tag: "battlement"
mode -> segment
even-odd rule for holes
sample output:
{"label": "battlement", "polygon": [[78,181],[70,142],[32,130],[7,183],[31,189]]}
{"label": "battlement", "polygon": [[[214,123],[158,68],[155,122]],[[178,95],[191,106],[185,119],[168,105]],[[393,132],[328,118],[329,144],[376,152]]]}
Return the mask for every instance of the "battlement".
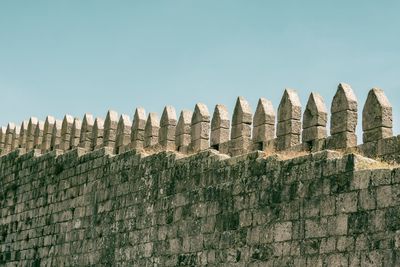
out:
{"label": "battlement", "polygon": [[156,113],[150,113],[146,116],[145,110],[140,107],[136,109],[132,123],[129,116],[124,114],[118,116],[117,112],[109,110],[105,118],[95,118],[90,114],[84,114],[83,119],[75,118],[67,114],[61,121],[47,115],[44,122],[33,117],[19,125],[12,123],[0,128],[0,153],[4,155],[18,149],[20,154],[34,150],[38,154],[44,154],[56,150],[64,152],[78,147],[87,152],[106,147],[115,154],[120,154],[130,150],[144,151],[149,154],[162,151],[175,151],[185,154],[193,154],[210,148],[231,156],[241,155],[255,150],[282,151],[309,151],[314,152],[326,149],[341,150],[356,150],[369,157],[379,157],[385,160],[396,160],[400,150],[397,139],[392,133],[392,108],[382,89],[374,88],[370,90],[362,112],[363,144],[357,145],[356,131],[358,106],[357,98],[349,85],[340,82],[331,104],[330,113],[330,137],[327,133],[328,111],[324,100],[318,93],[311,93],[303,111],[297,92],[286,88],[276,113],[270,101],[261,97],[254,112],[244,97],[238,97],[231,120],[227,109],[224,105],[216,104],[212,117],[206,104],[198,103],[194,108],[194,112],[183,110],[178,117],[174,107],[166,105],[160,119]]}

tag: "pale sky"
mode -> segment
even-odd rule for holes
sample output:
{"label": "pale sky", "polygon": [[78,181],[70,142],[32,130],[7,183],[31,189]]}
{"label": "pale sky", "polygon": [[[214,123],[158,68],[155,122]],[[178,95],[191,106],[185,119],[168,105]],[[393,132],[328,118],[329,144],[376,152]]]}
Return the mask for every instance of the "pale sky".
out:
{"label": "pale sky", "polygon": [[[19,123],[33,115],[44,121],[46,115],[52,115],[60,119],[67,113],[82,118],[85,111],[104,118],[109,108],[132,116],[136,106],[143,106],[147,112],[161,112],[165,105],[173,105],[177,110],[193,108],[196,102],[205,102],[212,113],[215,104],[226,104],[231,111],[238,95],[244,96],[255,109],[259,97],[270,98],[276,109],[285,87],[297,89],[304,107],[310,92],[315,91],[323,95],[328,109],[339,82],[350,83],[359,99],[359,115],[362,110],[368,90],[374,87],[382,87],[394,107],[394,133],[399,135],[400,109],[400,1],[342,1],[293,1],[180,0],[163,1],[61,0],[37,1],[1,0],[0,8],[0,124],[5,126],[9,121]],[[357,130],[361,134],[361,120]]]}

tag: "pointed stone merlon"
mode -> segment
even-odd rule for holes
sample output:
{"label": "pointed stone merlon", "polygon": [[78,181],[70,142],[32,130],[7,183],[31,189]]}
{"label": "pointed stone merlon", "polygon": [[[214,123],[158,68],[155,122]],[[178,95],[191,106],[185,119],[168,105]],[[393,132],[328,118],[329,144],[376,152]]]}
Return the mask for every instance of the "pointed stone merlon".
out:
{"label": "pointed stone merlon", "polygon": [[18,147],[21,148],[25,149],[26,148],[27,140],[28,126],[29,122],[27,121],[23,121],[20,127],[20,133],[18,143]]}
{"label": "pointed stone merlon", "polygon": [[38,119],[35,117],[31,117],[29,120],[27,129],[26,140],[26,150],[27,152],[33,149],[34,147],[34,139],[36,128],[38,123]]}
{"label": "pointed stone merlon", "polygon": [[62,125],[62,121],[60,120],[55,120],[55,122],[53,128],[51,140],[51,145],[50,150],[60,149],[61,145],[61,137]]}
{"label": "pointed stone merlon", "polygon": [[230,127],[230,122],[228,110],[226,106],[219,104],[215,106],[215,107],[213,115],[211,122],[211,131],[210,146],[216,150],[220,150],[220,145],[229,141]]}
{"label": "pointed stone merlon", "polygon": [[253,142],[259,150],[264,150],[263,144],[268,141],[273,140],[275,136],[275,121],[276,117],[272,102],[264,98],[260,98],[259,100],[253,120]]}
{"label": "pointed stone merlon", "polygon": [[120,117],[117,128],[117,137],[115,150],[116,154],[119,154],[129,150],[129,147],[131,139],[131,132],[132,124],[128,115],[124,114],[123,113]]}
{"label": "pointed stone merlon", "polygon": [[116,142],[116,138],[118,123],[119,117],[118,119],[118,114],[116,111],[110,110],[107,113],[107,114],[106,118],[104,122],[104,134],[103,145],[104,147],[108,147],[114,150]]}
{"label": "pointed stone merlon", "polygon": [[276,145],[278,150],[284,150],[300,144],[301,124],[301,105],[300,100],[296,91],[291,89],[286,89],[284,93],[278,108],[277,140],[277,144]]}
{"label": "pointed stone merlon", "polygon": [[182,110],[180,114],[176,129],[176,133],[175,142],[176,150],[183,153],[187,153],[191,140],[191,119],[193,115],[191,111],[186,110]]}
{"label": "pointed stone merlon", "polygon": [[191,141],[190,150],[193,152],[197,152],[209,148],[210,128],[210,115],[208,109],[206,105],[202,103],[198,103],[195,107],[192,117],[191,124]]}
{"label": "pointed stone merlon", "polygon": [[161,146],[164,150],[175,150],[175,139],[177,120],[176,112],[174,107],[170,106],[166,106],[164,109],[161,117],[159,133],[159,142]]}
{"label": "pointed stone merlon", "polygon": [[70,149],[73,149],[79,146],[80,140],[81,131],[82,127],[82,123],[80,119],[78,118],[74,118],[74,121],[71,132],[70,145]]}
{"label": "pointed stone merlon", "polygon": [[4,143],[4,153],[8,153],[12,151],[13,149],[13,140],[15,133],[16,129],[16,125],[13,123],[8,123],[5,134]]}
{"label": "pointed stone merlon", "polygon": [[70,145],[72,129],[74,121],[74,118],[70,115],[66,114],[68,115],[65,115],[62,123],[61,134],[60,149],[64,151],[66,151],[70,149]]}
{"label": "pointed stone merlon", "polygon": [[344,83],[340,83],[331,104],[331,115],[330,132],[331,136],[327,140],[327,148],[334,149],[340,149],[349,147],[353,147],[357,145],[356,127],[357,125],[357,114],[358,108],[357,99],[350,85]]}
{"label": "pointed stone merlon", "polygon": [[47,116],[44,125],[43,136],[41,148],[42,153],[44,153],[49,152],[52,148],[51,144],[53,133],[53,129],[56,121],[54,117],[52,116]]}
{"label": "pointed stone merlon", "polygon": [[157,145],[158,143],[158,137],[159,133],[160,125],[157,113],[149,113],[146,123],[145,128],[144,144],[144,148],[150,148]]}
{"label": "pointed stone merlon", "polygon": [[101,148],[103,144],[104,132],[104,120],[101,118],[96,118],[94,124],[93,129],[92,142],[91,146],[91,150],[95,150]]}
{"label": "pointed stone merlon", "polygon": [[144,108],[140,107],[138,107],[135,111],[131,132],[131,148],[133,149],[140,150],[144,148],[144,140],[145,132],[146,120],[146,116]]}
{"label": "pointed stone merlon", "polygon": [[303,126],[302,139],[303,143],[311,143],[314,141],[326,138],[327,134],[326,123],[327,125],[327,109],[323,97],[316,93],[311,93],[308,100],[303,116]]}
{"label": "pointed stone merlon", "polygon": [[43,138],[44,124],[44,122],[43,121],[39,121],[37,125],[35,130],[34,141],[34,147],[35,149],[39,149],[41,150]]}
{"label": "pointed stone merlon", "polygon": [[81,130],[81,133],[79,141],[79,146],[87,151],[89,151],[93,148],[91,147],[92,143],[93,135],[94,119],[92,114],[86,113],[83,118]]}
{"label": "pointed stone merlon", "polygon": [[2,126],[1,128],[0,126],[0,154],[4,154],[5,153],[4,149],[5,145],[6,134],[7,128]]}
{"label": "pointed stone merlon", "polygon": [[381,139],[387,138],[393,136],[392,127],[393,123],[392,112],[392,107],[384,93],[384,91],[378,88],[374,88],[369,91],[367,99],[363,109],[362,118],[363,138],[363,142],[365,143],[377,141]]}

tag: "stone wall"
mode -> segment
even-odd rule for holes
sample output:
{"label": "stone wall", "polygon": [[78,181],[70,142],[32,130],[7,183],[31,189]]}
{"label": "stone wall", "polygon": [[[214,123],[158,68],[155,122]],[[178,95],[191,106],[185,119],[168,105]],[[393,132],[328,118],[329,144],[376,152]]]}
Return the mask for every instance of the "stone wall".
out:
{"label": "stone wall", "polygon": [[119,116],[110,110],[104,120],[85,113],[82,121],[67,114],[62,122],[50,116],[43,122],[33,117],[18,126],[11,123],[0,131],[0,262],[1,266],[310,266],[400,266],[400,167],[395,163],[400,161],[399,136],[392,136],[392,108],[380,89],[371,89],[363,109],[363,144],[357,145],[355,131],[357,123],[357,100],[349,85],[340,84],[331,106],[330,137],[327,128],[328,113],[323,100],[318,94],[312,93],[303,113],[295,90],[286,89],[276,115],[270,101],[260,98],[254,117],[248,102],[242,97],[238,98],[231,121],[226,106],[216,105],[212,118],[204,104],[198,103],[193,112],[183,110],[178,118],[173,107],[167,105],[160,119],[155,113],[150,113],[147,119],[143,108],[136,109],[132,123],[128,115]]}
{"label": "stone wall", "polygon": [[360,156],[332,151],[325,151],[288,158],[284,155],[265,156],[261,151],[231,158],[212,149],[190,156],[169,152],[147,155],[131,151],[114,156],[111,149],[104,148],[88,153],[79,148],[60,155],[55,151],[40,156],[37,149],[22,155],[17,150],[0,159],[1,187],[0,264],[6,266],[263,266],[400,266],[400,169]]}

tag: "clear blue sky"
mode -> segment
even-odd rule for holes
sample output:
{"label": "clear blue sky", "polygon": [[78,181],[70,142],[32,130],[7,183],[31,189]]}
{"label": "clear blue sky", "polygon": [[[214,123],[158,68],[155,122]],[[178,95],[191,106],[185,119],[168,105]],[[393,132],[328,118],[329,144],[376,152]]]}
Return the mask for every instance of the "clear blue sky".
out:
{"label": "clear blue sky", "polygon": [[178,109],[192,109],[197,101],[207,103],[211,113],[216,103],[226,104],[231,110],[237,96],[241,95],[248,99],[254,110],[259,97],[267,97],[277,107],[285,86],[297,89],[304,106],[310,91],[320,92],[329,106],[338,83],[343,81],[352,85],[360,102],[360,114],[369,88],[376,86],[383,88],[394,107],[395,134],[399,134],[400,106],[400,1],[319,1],[243,1],[225,0],[141,1],[62,0],[36,1],[1,0],[0,8],[0,125],[12,121],[18,123],[33,115],[43,120],[48,113],[61,119],[66,112],[81,118],[85,111],[104,117],[108,108],[132,116],[135,107],[142,106],[148,111],[161,112],[164,105],[169,104]]}

